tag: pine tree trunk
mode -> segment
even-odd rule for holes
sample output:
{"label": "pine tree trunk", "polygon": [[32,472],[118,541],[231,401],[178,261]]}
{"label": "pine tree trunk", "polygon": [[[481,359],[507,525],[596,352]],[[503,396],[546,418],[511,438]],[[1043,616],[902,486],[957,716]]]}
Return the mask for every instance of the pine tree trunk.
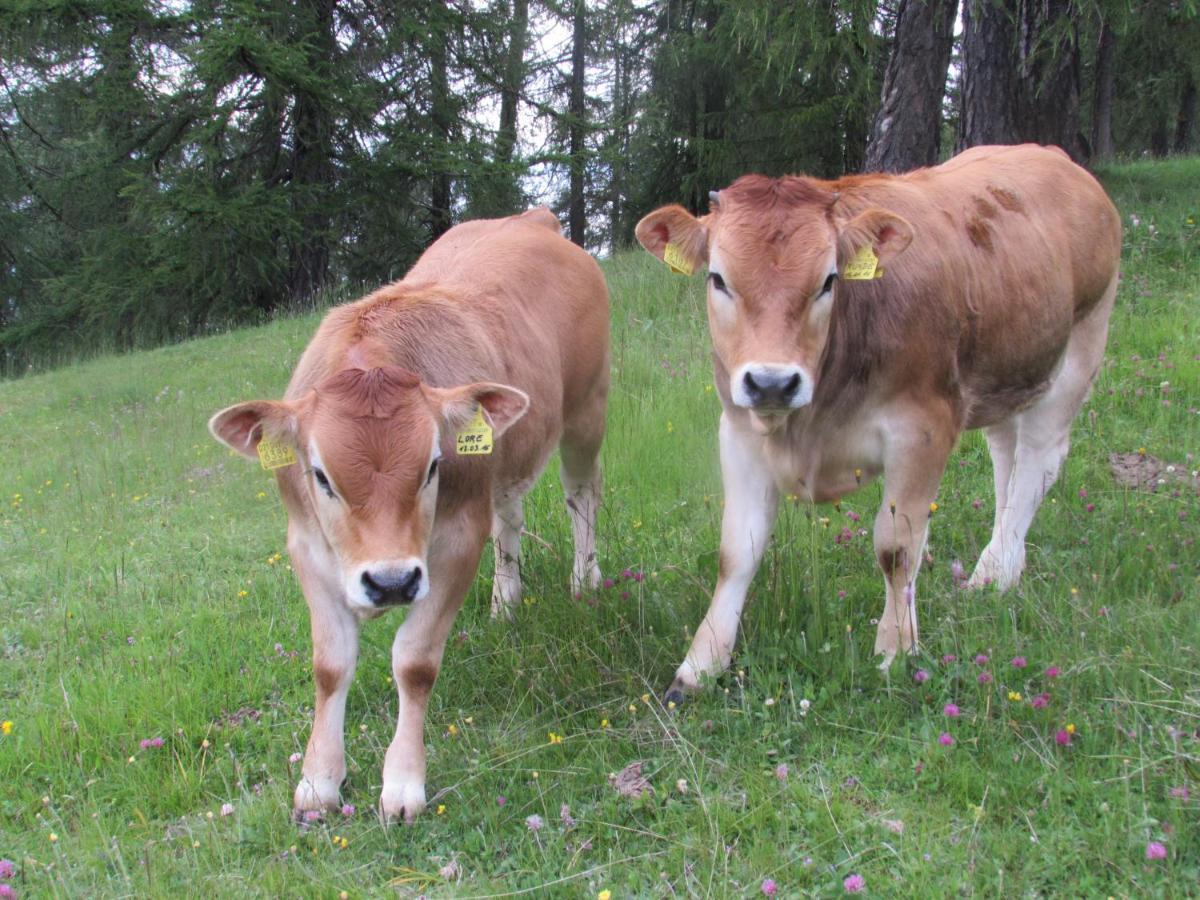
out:
{"label": "pine tree trunk", "polygon": [[1095,87],[1092,122],[1092,150],[1094,158],[1103,160],[1112,158],[1115,152],[1112,128],[1112,120],[1115,74],[1115,34],[1106,20],[1101,26],[1098,43],[1095,67]]}
{"label": "pine tree trunk", "polygon": [[1194,78],[1188,73],[1182,90],[1179,111],[1176,122],[1176,129],[1174,139],[1174,153],[1183,154],[1190,152],[1192,146],[1197,108],[1197,88]]}
{"label": "pine tree trunk", "polygon": [[1016,45],[1014,25],[1017,12],[1017,0],[964,0],[963,8],[962,87],[962,101],[957,151],[981,144],[1009,144],[1017,142],[1016,115],[1016,83],[1014,59]]}
{"label": "pine tree trunk", "polygon": [[585,18],[586,8],[584,0],[575,0],[573,22],[572,67],[569,102],[569,137],[570,171],[568,223],[570,240],[582,247],[585,243],[585,208],[584,185],[585,168],[584,145],[586,124],[585,119],[586,113],[584,87],[585,67],[586,23]]}
{"label": "pine tree trunk", "polygon": [[[448,82],[447,46],[449,38],[447,24],[434,18],[430,23],[431,105],[431,118],[434,133],[443,149],[451,142],[454,121]],[[452,184],[446,156],[442,154],[435,154],[434,170],[432,174],[430,190],[430,236],[434,241],[452,227],[451,205],[452,201]]]}
{"label": "pine tree trunk", "polygon": [[[1059,146],[1077,162],[1085,162],[1088,152],[1079,130],[1080,76],[1077,28],[1071,14],[1072,0],[1022,0],[1019,42],[1021,64],[1017,107],[1016,132],[1021,140]],[[1057,42],[1052,45],[1048,42],[1048,36]]]}
{"label": "pine tree trunk", "polygon": [[528,0],[514,0],[512,14],[501,95],[501,103],[495,157],[498,162],[506,166],[512,162],[516,142],[519,101],[524,79],[524,57],[528,26]]}
{"label": "pine tree trunk", "polygon": [[864,167],[869,171],[901,172],[937,163],[946,79],[953,41],[958,0],[901,0],[892,50],[884,78],[881,103],[874,119]]}
{"label": "pine tree trunk", "polygon": [[[333,112],[321,97],[301,89],[295,92],[293,111],[293,145],[290,169],[293,207],[300,226],[300,238],[290,249],[288,288],[293,300],[307,300],[325,284],[329,267],[330,218],[327,199],[334,183],[333,148]],[[334,0],[309,0],[300,7],[301,15],[306,18],[309,67],[314,74],[327,73],[336,50],[333,29]]]}

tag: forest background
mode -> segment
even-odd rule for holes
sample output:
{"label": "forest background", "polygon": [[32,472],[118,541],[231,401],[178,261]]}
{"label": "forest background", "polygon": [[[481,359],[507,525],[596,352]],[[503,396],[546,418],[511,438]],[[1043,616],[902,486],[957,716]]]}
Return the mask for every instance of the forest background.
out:
{"label": "forest background", "polygon": [[1080,162],[1195,152],[1200,31],[1196,0],[826,0],[819,2],[684,0],[469,0],[383,3],[372,0],[66,0],[4,3],[0,3],[0,372],[11,375],[107,350],[148,346],[267,319],[277,312],[320,306],[401,276],[428,244],[459,220],[508,214],[542,201],[561,214],[572,240],[601,255],[629,245],[638,216],[666,201],[704,210],[708,192],[749,171],[823,175],[924,166],[970,145],[1030,140],[1061,145]]}

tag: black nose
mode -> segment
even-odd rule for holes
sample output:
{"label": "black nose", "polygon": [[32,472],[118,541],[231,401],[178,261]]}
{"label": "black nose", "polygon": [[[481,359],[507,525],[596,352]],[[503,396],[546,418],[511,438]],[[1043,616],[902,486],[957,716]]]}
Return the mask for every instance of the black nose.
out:
{"label": "black nose", "polygon": [[411,603],[416,595],[421,582],[422,570],[419,565],[406,569],[395,569],[381,570],[374,572],[364,571],[360,577],[366,595],[376,606],[387,606],[407,603]]}
{"label": "black nose", "polygon": [[795,371],[778,373],[760,370],[757,374],[746,370],[743,381],[746,392],[753,405],[771,408],[787,407],[801,385],[801,375]]}

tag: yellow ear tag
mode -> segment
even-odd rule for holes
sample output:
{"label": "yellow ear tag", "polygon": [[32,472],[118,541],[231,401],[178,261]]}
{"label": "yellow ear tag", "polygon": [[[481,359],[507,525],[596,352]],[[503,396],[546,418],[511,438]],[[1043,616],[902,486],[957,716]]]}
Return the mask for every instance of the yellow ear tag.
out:
{"label": "yellow ear tag", "polygon": [[486,455],[492,453],[493,445],[493,431],[484,418],[483,410],[480,405],[476,410],[475,415],[463,430],[458,433],[456,440],[456,448],[458,455]]}
{"label": "yellow ear tag", "polygon": [[846,280],[869,280],[881,278],[884,273],[882,269],[878,268],[878,259],[870,245],[862,247],[844,268],[842,278]]}
{"label": "yellow ear tag", "polygon": [[669,242],[664,249],[663,260],[671,271],[681,275],[690,276],[694,270],[693,264],[684,254],[679,246]]}
{"label": "yellow ear tag", "polygon": [[269,471],[293,464],[297,461],[293,449],[290,445],[279,443],[264,437],[257,444],[257,451],[262,468]]}

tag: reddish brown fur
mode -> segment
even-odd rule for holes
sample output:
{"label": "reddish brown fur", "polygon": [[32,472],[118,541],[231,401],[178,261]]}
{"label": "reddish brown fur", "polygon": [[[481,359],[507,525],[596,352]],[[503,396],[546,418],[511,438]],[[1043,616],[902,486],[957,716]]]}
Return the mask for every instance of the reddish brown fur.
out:
{"label": "reddish brown fur", "polygon": [[[293,446],[298,462],[276,472],[289,517],[288,546],[311,613],[317,703],[311,735],[294,801],[296,812],[336,806],[345,768],[343,737],[345,696],[357,653],[359,623],[397,602],[413,603],[393,643],[393,668],[399,693],[397,731],[385,759],[380,809],[385,818],[414,817],[425,804],[423,725],[427,698],[436,680],[447,634],[473,579],[487,537],[536,479],[557,445],[562,451],[563,478],[587,527],[575,523],[577,570],[600,579],[589,544],[580,550],[581,535],[592,541],[601,485],[598,461],[608,386],[608,308],[605,282],[593,258],[562,237],[554,214],[542,209],[500,220],[476,221],[457,226],[432,245],[403,280],[329,312],[302,356],[282,402],[252,401],[218,412],[209,425],[216,437],[251,458],[263,435]],[[489,455],[457,455],[456,436],[478,411],[494,431]],[[321,486],[316,471],[319,464],[330,487]]]}

